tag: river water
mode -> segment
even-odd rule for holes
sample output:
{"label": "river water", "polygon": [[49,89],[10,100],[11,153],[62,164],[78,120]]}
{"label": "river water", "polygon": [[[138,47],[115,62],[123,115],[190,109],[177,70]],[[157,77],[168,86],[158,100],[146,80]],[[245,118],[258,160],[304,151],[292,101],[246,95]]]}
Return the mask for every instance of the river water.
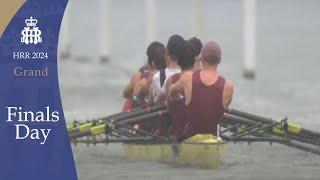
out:
{"label": "river water", "polygon": [[[234,82],[235,90],[232,107],[279,120],[287,115],[290,122],[297,123],[316,131],[320,131],[320,74],[319,70],[320,64],[320,1],[313,0],[278,0],[258,1],[257,26],[257,54],[256,79],[252,81],[242,78],[243,50],[242,26],[243,18],[241,1],[223,0],[207,1],[204,2],[204,24],[203,41],[215,40],[221,44],[223,56],[220,73]],[[111,62],[102,64],[98,60],[98,30],[99,20],[97,16],[98,1],[77,0],[73,2],[71,9],[71,37],[73,58],[59,60],[59,76],[61,93],[65,117],[69,123],[74,119],[83,120],[118,112],[124,100],[121,96],[121,90],[128,81],[132,73],[145,62],[145,51],[144,12],[142,0],[131,1],[127,0],[117,1],[111,0],[110,24],[111,38]],[[207,170],[189,167],[173,167],[169,165],[155,162],[129,162],[124,158],[121,144],[90,146],[80,145],[72,146],[78,174],[80,180],[132,179],[162,179],[166,180],[197,179],[235,179],[239,180],[256,179],[286,179],[290,180],[311,179],[320,180],[320,156],[276,144],[256,143],[249,145],[245,143],[228,144],[221,167],[214,170]],[[173,0],[157,1],[157,36],[160,42],[166,43],[169,36],[173,34],[182,34],[186,39],[192,36],[191,16],[192,12],[191,1]]]}

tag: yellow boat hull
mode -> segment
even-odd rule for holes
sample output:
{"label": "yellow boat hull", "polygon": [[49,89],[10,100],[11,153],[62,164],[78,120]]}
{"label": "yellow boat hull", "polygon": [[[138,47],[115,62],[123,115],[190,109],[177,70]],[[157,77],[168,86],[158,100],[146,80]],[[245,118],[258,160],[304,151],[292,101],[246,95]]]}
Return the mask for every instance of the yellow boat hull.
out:
{"label": "yellow boat hull", "polygon": [[192,137],[180,143],[154,144],[127,143],[123,145],[124,147],[125,156],[130,160],[136,161],[139,160],[149,160],[168,163],[172,164],[197,166],[200,167],[214,169],[218,167],[221,163],[222,155],[224,147],[224,143],[217,140],[215,136],[211,135],[204,134],[200,134]]}

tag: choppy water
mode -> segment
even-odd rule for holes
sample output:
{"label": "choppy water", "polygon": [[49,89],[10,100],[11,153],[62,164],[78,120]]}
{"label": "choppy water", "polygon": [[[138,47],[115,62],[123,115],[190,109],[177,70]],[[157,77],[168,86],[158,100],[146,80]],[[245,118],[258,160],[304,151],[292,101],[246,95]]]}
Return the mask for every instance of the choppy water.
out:
{"label": "choppy water", "polygon": [[[259,1],[258,9],[257,44],[257,80],[249,81],[242,78],[243,47],[242,36],[242,20],[241,1],[223,0],[208,1],[204,2],[204,20],[205,28],[203,36],[204,41],[212,39],[217,40],[222,45],[223,57],[221,72],[235,83],[235,92],[232,107],[262,115],[279,119],[287,115],[290,121],[300,124],[307,128],[320,131],[320,76],[319,70],[320,64],[319,44],[320,40],[320,1],[278,0]],[[121,97],[121,90],[132,74],[144,61],[145,45],[143,7],[143,0],[131,1],[127,0],[119,1],[111,0],[111,25],[112,41],[111,46],[112,62],[108,64],[99,64],[97,60],[97,42],[99,38],[96,34],[98,23],[96,9],[99,5],[94,1],[77,0],[73,2],[71,25],[72,34],[71,38],[73,43],[72,50],[75,56],[85,55],[91,61],[59,60],[59,70],[60,86],[65,116],[68,122],[74,119],[79,119],[83,120],[118,112],[124,100]],[[315,155],[275,144],[271,146],[267,144],[255,143],[250,146],[243,144],[229,144],[221,167],[215,170],[208,170],[186,167],[173,167],[155,162],[129,162],[124,159],[121,145],[116,145],[88,147],[80,145],[73,148],[74,155],[80,180],[129,179],[241,179],[320,179],[320,157]],[[176,33],[181,34],[188,38],[192,35],[191,26],[191,1],[174,1],[164,0],[157,3],[157,33],[159,40],[165,43],[170,35]],[[88,37],[88,31],[93,33]]]}

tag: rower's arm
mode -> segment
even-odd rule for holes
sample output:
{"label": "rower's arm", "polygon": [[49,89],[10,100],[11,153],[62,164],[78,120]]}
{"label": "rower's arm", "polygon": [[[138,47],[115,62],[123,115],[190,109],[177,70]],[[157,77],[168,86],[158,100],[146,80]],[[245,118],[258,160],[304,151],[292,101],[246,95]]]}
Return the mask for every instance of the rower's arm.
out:
{"label": "rower's arm", "polygon": [[150,102],[152,102],[154,99],[156,95],[154,91],[154,87],[156,87],[156,83],[157,83],[154,76],[156,75],[154,75],[150,84],[149,89],[148,95],[149,101]]}
{"label": "rower's arm", "polygon": [[154,92],[153,87],[153,82],[152,84],[149,88],[148,94],[149,98],[149,100],[155,99],[154,98],[154,94],[153,90]]}
{"label": "rower's arm", "polygon": [[171,97],[175,95],[175,94],[179,92],[183,92],[184,90],[184,80],[183,75],[180,79],[169,87],[169,96]]}
{"label": "rower's arm", "polygon": [[123,91],[123,97],[127,98],[131,98],[133,94],[135,83],[136,85],[139,80],[140,80],[140,76],[141,76],[139,72],[138,72],[134,74],[131,78],[129,82],[125,87]]}
{"label": "rower's arm", "polygon": [[191,99],[192,89],[192,79],[193,73],[191,70],[190,72],[186,72],[182,74],[179,80],[170,86],[169,91],[168,99],[170,100],[177,99],[175,100],[180,100],[179,93],[184,93],[185,97],[185,101],[186,105],[189,103],[189,99]]}
{"label": "rower's arm", "polygon": [[152,75],[151,73],[147,79],[145,79],[139,80],[139,81],[136,86],[135,84],[133,95],[138,97],[138,98],[142,99],[149,95],[149,91],[152,81],[154,73],[152,73]]}
{"label": "rower's arm", "polygon": [[134,88],[133,95],[134,96],[139,97],[137,98],[142,99],[147,96],[148,92],[148,88],[147,83],[148,83],[146,79],[143,79],[141,80],[136,84]]}
{"label": "rower's arm", "polygon": [[166,101],[168,97],[169,87],[171,86],[172,82],[172,76],[171,76],[167,78],[162,88],[161,89],[161,93],[159,94],[159,98],[160,102],[164,104]]}
{"label": "rower's arm", "polygon": [[223,93],[223,105],[225,110],[228,110],[228,106],[229,106],[232,100],[233,94],[233,85],[231,81],[226,80]]}
{"label": "rower's arm", "polygon": [[[152,73],[147,79],[146,86],[147,87],[145,87],[148,92],[148,96],[149,95],[152,93],[153,93],[153,89],[152,84],[154,83],[153,78],[154,80],[154,74],[156,73]],[[153,94],[151,95],[153,96]]]}

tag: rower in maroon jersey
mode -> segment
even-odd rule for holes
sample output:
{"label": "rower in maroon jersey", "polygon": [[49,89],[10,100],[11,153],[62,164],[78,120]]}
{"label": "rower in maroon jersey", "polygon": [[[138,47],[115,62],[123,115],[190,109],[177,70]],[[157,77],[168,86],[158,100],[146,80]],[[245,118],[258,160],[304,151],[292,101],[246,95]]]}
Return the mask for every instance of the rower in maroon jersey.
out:
{"label": "rower in maroon jersey", "polygon": [[[184,98],[184,92],[180,92],[182,93],[179,93],[179,97],[176,99],[168,98],[168,99],[167,103],[170,114],[171,120],[171,125],[169,131],[169,135],[175,137],[179,138],[183,136],[184,126],[185,128],[186,116],[186,107],[183,100]],[[192,73],[194,69],[195,59],[197,55],[195,54],[197,53],[194,48],[190,42],[191,41],[184,41],[183,44],[183,50],[178,53],[177,57],[179,57],[178,59],[178,63],[181,68],[181,73],[174,74],[173,76],[169,77],[168,81],[167,82],[167,87],[169,87],[180,79],[181,76],[186,73]]]}
{"label": "rower in maroon jersey", "polygon": [[[185,41],[182,36],[178,35],[174,35],[169,38],[169,40],[167,46],[168,57],[175,60],[178,63],[176,64],[180,66],[182,65],[181,69],[184,71],[193,70],[194,58],[186,58],[186,56],[190,54],[194,54],[194,50],[189,42]],[[171,122],[172,132],[174,131],[175,133],[171,133],[172,137],[176,134],[177,129],[177,125],[184,124],[184,122],[180,122],[185,120],[178,115],[183,114],[185,114],[180,112],[184,110],[178,105],[182,104],[178,102],[173,102],[168,104],[169,109],[171,117],[170,116]],[[167,135],[170,124],[170,120],[165,118],[161,118],[156,121],[155,125],[156,129],[153,134],[160,135]],[[159,98],[161,103],[166,97],[167,88],[172,81],[172,76],[171,76],[164,82],[164,86],[161,87],[161,91],[162,91],[158,97],[158,100]],[[180,77],[176,75],[175,75],[173,79],[175,82],[177,77]],[[173,105],[172,108],[171,107],[170,109],[171,105]]]}
{"label": "rower in maroon jersey", "polygon": [[206,43],[202,50],[202,60],[203,70],[199,71],[184,73],[177,82],[170,86],[169,91],[169,96],[174,97],[177,92],[184,92],[185,96],[186,114],[186,124],[184,130],[184,138],[187,138],[197,134],[210,134],[217,135],[217,126],[220,122],[223,116],[224,112],[228,107],[231,102],[233,93],[233,84],[219,75],[217,68],[221,60],[221,51],[219,45],[213,41]]}

